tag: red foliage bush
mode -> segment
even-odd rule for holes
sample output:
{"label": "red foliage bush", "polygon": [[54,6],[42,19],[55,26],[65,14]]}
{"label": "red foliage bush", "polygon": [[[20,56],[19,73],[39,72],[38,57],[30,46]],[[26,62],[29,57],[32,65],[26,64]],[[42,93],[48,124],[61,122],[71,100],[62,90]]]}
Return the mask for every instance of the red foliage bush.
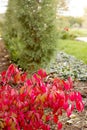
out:
{"label": "red foliage bush", "polygon": [[50,81],[46,79],[47,75],[45,71],[44,70],[40,70],[36,73],[32,75],[31,79],[28,78],[26,73],[21,72],[15,65],[11,64],[7,70],[1,73],[0,82],[0,127],[4,130],[50,130],[50,128],[49,121],[53,121],[58,126],[58,130],[62,128],[62,124],[59,120],[59,116],[61,116],[64,111],[66,112],[68,117],[72,114],[72,112],[75,107],[78,111],[82,111],[84,107],[82,100],[81,94],[79,92],[75,92],[73,89],[73,84],[71,78],[70,78],[66,81],[63,80],[59,78],[55,78]]}

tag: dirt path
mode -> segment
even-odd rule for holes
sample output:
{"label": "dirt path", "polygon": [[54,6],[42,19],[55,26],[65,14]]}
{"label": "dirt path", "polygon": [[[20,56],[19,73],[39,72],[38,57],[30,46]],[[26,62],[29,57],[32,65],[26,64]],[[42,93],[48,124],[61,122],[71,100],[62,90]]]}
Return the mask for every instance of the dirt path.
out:
{"label": "dirt path", "polygon": [[87,42],[87,37],[77,37],[76,40],[79,41]]}
{"label": "dirt path", "polygon": [[1,71],[6,70],[10,63],[9,56],[9,55],[4,44],[3,40],[0,40],[0,72],[3,72]]}

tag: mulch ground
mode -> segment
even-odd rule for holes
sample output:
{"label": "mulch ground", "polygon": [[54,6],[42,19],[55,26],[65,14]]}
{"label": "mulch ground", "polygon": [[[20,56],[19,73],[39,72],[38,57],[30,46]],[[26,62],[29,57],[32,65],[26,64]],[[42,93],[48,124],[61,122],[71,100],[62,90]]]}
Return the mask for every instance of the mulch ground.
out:
{"label": "mulch ground", "polygon": [[[75,80],[74,85],[75,90],[80,91],[82,95],[85,106],[84,111],[81,113],[79,113],[75,110],[73,113],[71,118],[68,118],[64,115],[62,119],[61,119],[63,123],[63,130],[87,130],[87,82],[76,81]],[[9,55],[8,51],[7,51],[3,41],[1,39],[0,41],[0,72],[3,72],[1,71],[6,70],[11,62],[10,61]],[[56,130],[54,127],[52,130]]]}
{"label": "mulch ground", "polygon": [[2,71],[7,69],[10,63],[10,60],[8,51],[7,51],[3,41],[1,39],[0,42],[0,72],[2,72]]}

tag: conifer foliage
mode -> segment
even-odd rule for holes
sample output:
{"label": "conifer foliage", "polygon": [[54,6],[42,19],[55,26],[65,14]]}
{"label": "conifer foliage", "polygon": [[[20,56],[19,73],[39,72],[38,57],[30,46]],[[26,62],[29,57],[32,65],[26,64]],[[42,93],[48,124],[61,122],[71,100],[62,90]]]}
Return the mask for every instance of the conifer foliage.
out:
{"label": "conifer foliage", "polygon": [[[56,38],[57,34],[56,21],[56,14],[57,4],[57,0],[15,0],[9,0],[8,9],[6,15],[6,21],[4,29],[5,30],[4,37],[5,40],[8,48],[11,54],[12,59],[19,64],[22,68],[27,69],[30,71],[35,71],[39,68],[41,67],[45,68],[48,64],[53,55],[55,51],[56,45]],[[15,7],[12,9],[13,5]]]}

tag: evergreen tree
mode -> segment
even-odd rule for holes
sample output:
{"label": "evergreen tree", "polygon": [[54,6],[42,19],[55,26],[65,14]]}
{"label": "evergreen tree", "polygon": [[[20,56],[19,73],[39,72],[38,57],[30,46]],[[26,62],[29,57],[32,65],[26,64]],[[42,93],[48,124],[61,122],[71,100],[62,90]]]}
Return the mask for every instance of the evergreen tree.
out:
{"label": "evergreen tree", "polygon": [[[10,43],[9,47],[15,40],[15,45],[19,47],[15,49],[14,50],[18,52],[20,52],[16,54],[17,60],[18,58],[18,63],[21,67],[30,71],[31,72],[36,71],[38,68],[43,67],[45,68],[48,64],[52,58],[53,55],[55,51],[56,45],[57,28],[56,27],[56,14],[57,4],[57,0],[15,0],[15,3],[17,4],[14,4],[15,9],[11,11],[10,18],[12,18],[12,19],[10,23],[10,28],[12,33],[8,33],[8,31],[6,32],[10,39]],[[12,8],[12,6],[9,6],[10,4],[8,6],[8,10]],[[9,21],[9,15],[7,15],[7,20],[5,21]],[[14,0],[10,0],[9,3],[12,1],[14,1]],[[9,43],[8,41],[7,39],[7,43]],[[13,26],[14,25],[16,26]]]}
{"label": "evergreen tree", "polygon": [[19,33],[18,29],[19,30],[20,29],[20,25],[17,19],[17,2],[13,0],[9,0],[8,2],[8,6],[5,16],[5,20],[3,28],[3,38],[5,42],[9,52],[10,52],[11,60],[14,60],[12,61],[17,62],[19,58],[20,53],[22,49],[22,45],[19,36],[20,38]]}

